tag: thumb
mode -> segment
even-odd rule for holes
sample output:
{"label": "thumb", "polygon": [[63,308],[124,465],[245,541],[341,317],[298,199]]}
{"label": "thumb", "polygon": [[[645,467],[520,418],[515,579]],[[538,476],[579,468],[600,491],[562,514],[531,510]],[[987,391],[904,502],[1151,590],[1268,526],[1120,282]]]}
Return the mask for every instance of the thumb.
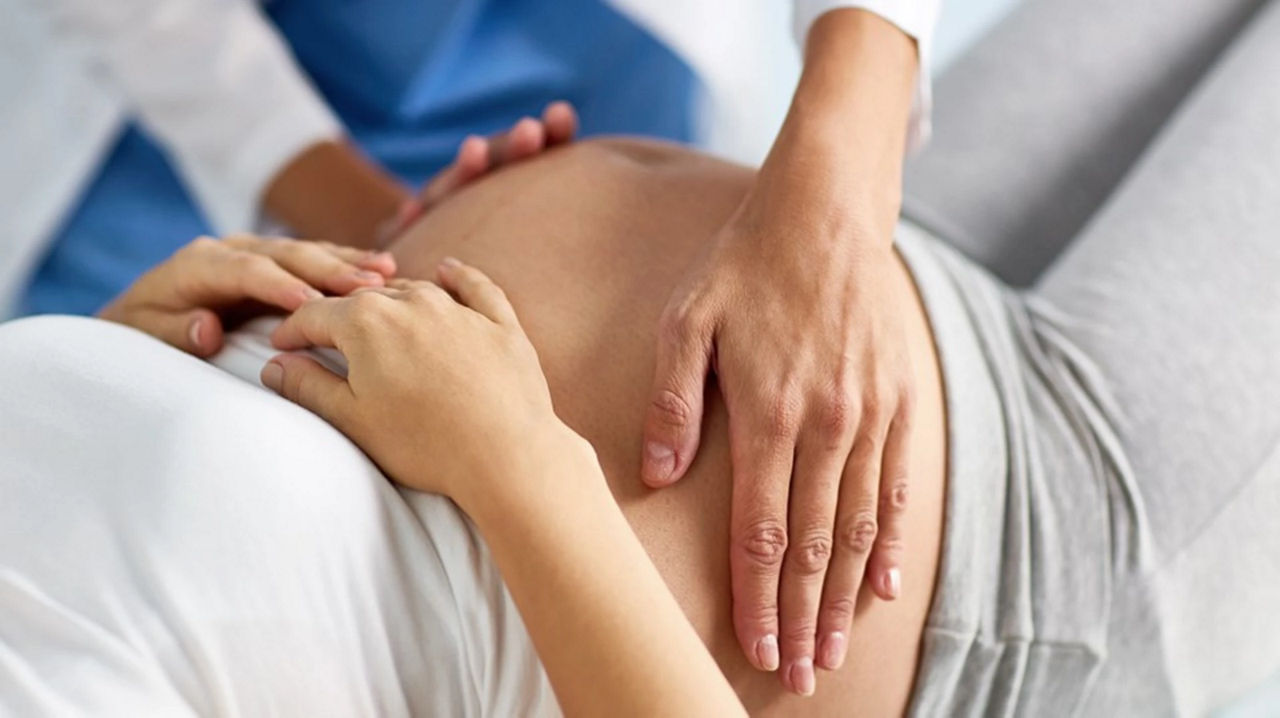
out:
{"label": "thumb", "polygon": [[644,443],[641,476],[645,483],[656,488],[667,486],[681,479],[697,453],[704,405],[704,392],[712,347],[713,335],[709,324],[690,320],[687,312],[679,317],[663,319],[657,351],[656,374],[644,427]]}
{"label": "thumb", "polygon": [[318,415],[342,431],[354,400],[348,383],[309,357],[293,354],[281,354],[271,359],[261,371],[260,378],[263,385],[289,400]]}

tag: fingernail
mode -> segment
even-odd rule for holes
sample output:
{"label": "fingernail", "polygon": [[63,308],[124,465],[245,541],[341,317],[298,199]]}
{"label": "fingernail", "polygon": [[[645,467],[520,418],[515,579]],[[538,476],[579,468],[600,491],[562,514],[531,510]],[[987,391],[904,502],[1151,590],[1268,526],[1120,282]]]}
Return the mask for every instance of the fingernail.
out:
{"label": "fingernail", "polygon": [[882,581],[885,594],[891,599],[896,599],[899,595],[901,588],[901,580],[900,571],[897,567],[893,567],[884,572]]}
{"label": "fingernail", "polygon": [[665,481],[669,479],[675,468],[675,454],[671,448],[658,442],[648,442],[645,448],[645,464],[651,479],[658,481]]}
{"label": "fingernail", "polygon": [[441,265],[448,267],[457,267],[462,265],[461,261],[451,256],[449,256],[442,259]]}
{"label": "fingernail", "polygon": [[188,334],[191,345],[195,348],[200,348],[202,345],[201,337],[202,331],[202,322],[198,319],[193,321],[192,321],[189,327]]}
{"label": "fingernail", "polygon": [[359,280],[365,282],[375,282],[380,281],[384,278],[382,275],[376,272],[364,270],[361,270],[354,273],[354,276]]}
{"label": "fingernail", "polygon": [[788,677],[793,689],[802,696],[812,696],[815,690],[815,679],[812,658],[805,656],[793,662],[790,668]]}
{"label": "fingernail", "polygon": [[755,650],[757,662],[761,669],[767,671],[776,671],[779,665],[779,651],[777,637],[773,634],[769,634],[759,639],[756,643]]}
{"label": "fingernail", "polygon": [[842,665],[846,651],[846,638],[843,632],[836,631],[829,634],[821,641],[819,662],[822,667],[829,670],[836,670]]}
{"label": "fingernail", "polygon": [[307,287],[303,289],[303,295],[306,300],[318,299],[324,296],[322,292],[312,287]]}
{"label": "fingernail", "polygon": [[282,383],[283,375],[284,371],[282,366],[273,361],[267,363],[264,367],[261,373],[260,378],[263,384],[274,391],[278,391]]}

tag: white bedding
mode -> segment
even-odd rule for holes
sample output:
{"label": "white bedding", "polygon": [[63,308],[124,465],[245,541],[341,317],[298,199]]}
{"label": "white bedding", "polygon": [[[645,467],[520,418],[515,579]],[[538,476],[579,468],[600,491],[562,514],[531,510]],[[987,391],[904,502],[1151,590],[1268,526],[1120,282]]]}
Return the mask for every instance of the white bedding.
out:
{"label": "white bedding", "polygon": [[[360,451],[320,419],[260,388],[128,328],[83,318],[47,317],[0,324],[0,715],[247,715],[538,715],[558,710],[517,613],[472,527],[449,500],[394,489]],[[254,381],[270,349],[251,332],[238,334],[218,363]]]}

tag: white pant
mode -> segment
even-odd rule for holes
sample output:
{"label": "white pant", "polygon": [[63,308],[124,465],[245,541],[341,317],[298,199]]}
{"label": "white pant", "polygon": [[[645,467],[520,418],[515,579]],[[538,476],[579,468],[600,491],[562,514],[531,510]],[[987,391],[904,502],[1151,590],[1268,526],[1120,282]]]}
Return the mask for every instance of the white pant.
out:
{"label": "white pant", "polygon": [[[503,715],[556,714],[555,702],[522,623],[473,527],[448,499],[394,489],[359,450],[322,420],[268,392],[129,329],[88,318],[44,317],[0,326],[0,715]],[[256,376],[252,339],[239,338],[222,362]]]}

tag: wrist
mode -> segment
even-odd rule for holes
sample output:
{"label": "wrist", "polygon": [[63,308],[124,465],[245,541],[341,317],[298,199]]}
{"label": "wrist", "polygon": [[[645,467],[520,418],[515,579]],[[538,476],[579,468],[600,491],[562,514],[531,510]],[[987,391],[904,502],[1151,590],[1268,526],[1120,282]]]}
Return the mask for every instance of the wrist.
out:
{"label": "wrist", "polygon": [[612,500],[593,446],[558,420],[524,432],[518,441],[504,442],[504,446],[490,454],[455,500],[483,531],[508,524],[517,518],[537,521],[560,515],[576,502],[604,498]]}
{"label": "wrist", "polygon": [[851,212],[890,230],[900,208],[902,167],[918,62],[914,41],[895,26],[875,14],[859,9],[842,9],[825,13],[812,26],[806,44],[804,69],[780,134],[761,170],[761,181],[780,179],[778,186],[795,185],[803,190],[803,206],[818,217],[831,216],[832,221],[845,222]]}
{"label": "wrist", "polygon": [[358,150],[343,141],[327,141],[308,147],[277,173],[264,194],[263,204],[268,213],[302,236],[362,247],[372,247],[380,225],[395,215],[409,195],[396,181],[360,154]]}
{"label": "wrist", "polygon": [[742,231],[779,239],[793,237],[805,242],[852,250],[890,247],[901,207],[901,180],[898,172],[847,172],[845,168],[825,171],[809,150],[783,147],[784,138],[780,138],[774,153],[761,169],[754,185],[734,218]]}

